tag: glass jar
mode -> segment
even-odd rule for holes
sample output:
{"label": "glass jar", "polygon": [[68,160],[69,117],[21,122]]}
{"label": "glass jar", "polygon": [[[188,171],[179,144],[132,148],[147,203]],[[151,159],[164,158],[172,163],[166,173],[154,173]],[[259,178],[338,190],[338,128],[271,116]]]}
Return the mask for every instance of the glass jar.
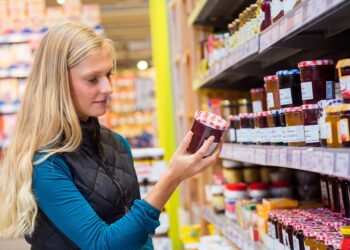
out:
{"label": "glass jar", "polygon": [[280,117],[280,111],[278,110],[274,110],[272,111],[268,111],[267,114],[267,120],[270,131],[270,139],[271,145],[283,145],[283,136]]}
{"label": "glass jar", "polygon": [[296,108],[286,108],[285,111],[286,117],[287,131],[288,145],[291,146],[305,146],[304,125],[304,121],[303,117],[302,108],[298,107],[294,107]]}
{"label": "glass jar", "polygon": [[262,31],[269,27],[272,23],[271,12],[271,0],[262,0],[261,3],[260,7],[262,11],[261,13],[262,15],[262,20],[263,20],[261,24],[260,29]]}
{"label": "glass jar", "polygon": [[349,130],[350,120],[350,104],[343,104],[342,106],[341,104],[341,109],[340,120],[338,124],[339,125],[339,129],[340,137],[342,142],[342,146],[345,147],[350,147],[350,134]]}
{"label": "glass jar", "polygon": [[233,184],[243,182],[243,171],[241,167],[240,166],[241,164],[237,162],[227,160],[223,160],[222,163],[223,168],[222,169],[223,176],[225,183],[229,184]]}
{"label": "glass jar", "polygon": [[310,104],[315,103],[321,100],[334,99],[335,93],[335,89],[334,85],[335,79],[335,71],[334,62],[331,60],[317,60],[313,61],[305,61],[298,64],[300,71],[301,82],[302,98],[304,104]]}
{"label": "glass jar", "polygon": [[263,145],[269,145],[270,143],[270,139],[269,130],[270,132],[267,120],[267,112],[260,112],[260,115],[258,120],[259,134],[260,144]]}
{"label": "glass jar", "polygon": [[342,207],[344,212],[342,213],[343,215],[344,216],[348,218],[350,217],[350,183],[348,179],[343,179],[340,181],[339,190],[340,188],[339,193],[341,193],[342,197],[341,201],[341,207]]}
{"label": "glass jar", "polygon": [[273,110],[280,109],[281,106],[280,103],[279,87],[278,78],[276,75],[271,75],[273,76],[268,76],[264,77],[266,93],[267,93],[267,106],[268,110]]}
{"label": "glass jar", "polygon": [[282,129],[281,128],[282,136],[282,144],[283,146],[287,146],[288,144],[288,139],[287,135],[288,129],[286,124],[285,113],[284,109],[281,109],[280,112],[280,125]]}
{"label": "glass jar", "polygon": [[259,182],[255,183],[250,184],[248,189],[249,197],[255,202],[261,202],[263,198],[267,198],[269,195],[269,187],[267,183]]}
{"label": "glass jar", "polygon": [[335,106],[328,106],[326,109],[326,125],[328,130],[327,145],[329,147],[340,147],[342,146],[342,142],[338,132],[338,123],[340,119],[340,116],[341,106],[339,105]]}
{"label": "glass jar", "polygon": [[220,117],[214,114],[202,111],[197,111],[195,114],[194,122],[191,129],[193,133],[192,139],[189,146],[187,151],[191,154],[193,154],[199,150],[199,149],[208,138],[213,135],[215,137],[214,141],[212,145],[205,156],[208,156],[213,153],[216,147],[220,141],[223,134],[225,130],[227,130],[229,123]]}
{"label": "glass jar", "polygon": [[320,145],[323,147],[327,147],[327,141],[329,130],[329,129],[326,122],[326,112],[327,102],[326,100],[322,100],[318,102],[319,110],[318,120],[320,139]]}
{"label": "glass jar", "polygon": [[340,206],[339,187],[338,189],[339,182],[338,178],[334,177],[330,177],[328,183],[329,183],[330,197],[330,208],[333,212],[340,213]]}
{"label": "glass jar", "polygon": [[248,143],[250,140],[250,135],[252,135],[248,132],[250,132],[249,123],[249,117],[248,113],[241,113],[239,114],[240,122],[240,138],[239,142],[240,142],[244,144],[248,144]]}
{"label": "glass jar", "polygon": [[292,198],[293,195],[292,190],[291,184],[288,182],[283,181],[279,181],[277,182],[272,182],[270,190],[271,196],[275,198]]}
{"label": "glass jar", "polygon": [[250,90],[251,97],[252,103],[252,110],[255,114],[255,112],[259,112],[266,111],[267,109],[266,97],[266,93],[264,88],[255,88]]}
{"label": "glass jar", "polygon": [[300,74],[299,70],[295,69],[296,70],[287,70],[279,71],[275,74],[278,76],[279,87],[280,99],[281,106],[282,108],[293,107],[302,105],[301,90],[300,78]]}
{"label": "glass jar", "polygon": [[226,189],[224,194],[225,198],[225,216],[231,219],[236,219],[236,204],[238,200],[243,199],[247,197],[247,190],[246,192],[247,186],[243,183],[239,183],[235,184],[228,184],[226,185]]}
{"label": "glass jar", "polygon": [[221,115],[224,119],[228,119],[230,116],[230,115],[234,114],[234,103],[230,100],[221,100],[220,104],[221,108]]}
{"label": "glass jar", "polygon": [[320,184],[321,190],[322,202],[323,206],[329,208],[330,204],[329,199],[329,194],[328,181],[328,177],[325,175],[321,175],[320,178]]}
{"label": "glass jar", "polygon": [[235,115],[231,115],[230,117],[229,115],[230,128],[228,129],[228,133],[226,133],[227,137],[227,141],[233,143],[237,142],[237,130],[241,129],[240,128],[240,121],[239,116]]}
{"label": "glass jar", "polygon": [[260,145],[261,143],[261,134],[259,126],[259,121],[260,113],[262,112],[258,112],[253,114],[254,126],[254,131],[253,133],[255,137],[254,142],[256,144]]}
{"label": "glass jar", "polygon": [[224,191],[224,187],[221,185],[212,185],[211,188],[211,194],[212,198],[211,202],[213,209],[215,213],[224,213],[225,211],[225,206]]}
{"label": "glass jar", "polygon": [[259,168],[255,167],[246,166],[243,168],[243,172],[244,180],[246,183],[250,183],[259,182],[260,180],[260,175]]}
{"label": "glass jar", "polygon": [[319,108],[317,104],[305,104],[307,105],[302,105],[303,115],[304,124],[305,144],[307,146],[315,147],[319,147],[320,145],[319,127],[318,122]]}
{"label": "glass jar", "polygon": [[340,83],[340,86],[344,102],[346,103],[350,103],[350,59],[342,59],[344,60],[339,60],[336,67],[337,67],[338,75]]}
{"label": "glass jar", "polygon": [[305,234],[304,246],[305,244],[305,249],[316,250],[317,250],[316,236],[315,238],[313,230],[314,229],[310,228],[306,230],[305,229],[304,236]]}
{"label": "glass jar", "polygon": [[250,113],[251,111],[251,106],[247,99],[239,99],[238,102],[238,113]]}

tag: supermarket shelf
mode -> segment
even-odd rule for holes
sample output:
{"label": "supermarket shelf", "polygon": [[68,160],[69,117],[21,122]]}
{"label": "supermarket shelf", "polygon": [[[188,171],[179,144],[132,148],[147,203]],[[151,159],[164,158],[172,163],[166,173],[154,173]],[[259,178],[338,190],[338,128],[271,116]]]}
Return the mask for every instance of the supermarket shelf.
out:
{"label": "supermarket shelf", "polygon": [[191,25],[195,25],[212,26],[221,29],[225,29],[228,23],[232,21],[234,17],[238,15],[243,9],[245,7],[257,1],[252,0],[234,0],[236,1],[228,0],[200,0],[191,14],[187,22]]}
{"label": "supermarket shelf", "polygon": [[31,33],[27,32],[29,33],[13,33],[5,35],[0,35],[0,44],[4,44],[21,43],[26,43],[35,40],[40,40],[44,34],[45,33],[41,33],[35,32]]}
{"label": "supermarket shelf", "polygon": [[257,145],[244,145],[232,143],[224,143],[220,156],[220,158],[262,165],[273,166],[278,166],[302,170],[341,177],[350,177],[350,150],[345,148],[333,149],[328,148],[306,147],[269,146]]}
{"label": "supermarket shelf", "polygon": [[248,89],[260,82],[263,76],[273,74],[278,70],[290,68],[295,68],[298,62],[308,59],[317,59],[321,57],[327,57],[335,59],[346,57],[350,51],[346,46],[347,42],[343,41],[350,41],[350,17],[348,14],[350,11],[350,1],[344,0],[306,0],[299,6],[271,26],[254,39],[254,43],[251,41],[227,55],[221,62],[214,66],[203,75],[193,82],[193,88],[196,89],[204,87]]}
{"label": "supermarket shelf", "polygon": [[11,103],[6,103],[0,102],[0,115],[11,114],[17,113],[19,109],[20,105],[20,101],[16,101]]}
{"label": "supermarket shelf", "polygon": [[0,78],[26,78],[28,77],[30,72],[30,68],[28,67],[24,67],[26,68],[22,68],[4,69],[0,69]]}
{"label": "supermarket shelf", "polygon": [[208,207],[204,207],[203,212],[204,219],[211,223],[215,225],[216,229],[221,232],[225,237],[241,249],[258,250],[264,250],[266,249],[263,244],[249,240],[249,237],[237,223],[229,219],[223,215],[215,214],[211,208],[207,206]]}
{"label": "supermarket shelf", "polygon": [[136,149],[132,149],[132,153],[134,160],[136,160],[142,158],[153,158],[160,157],[164,156],[165,150],[162,148],[138,148]]}

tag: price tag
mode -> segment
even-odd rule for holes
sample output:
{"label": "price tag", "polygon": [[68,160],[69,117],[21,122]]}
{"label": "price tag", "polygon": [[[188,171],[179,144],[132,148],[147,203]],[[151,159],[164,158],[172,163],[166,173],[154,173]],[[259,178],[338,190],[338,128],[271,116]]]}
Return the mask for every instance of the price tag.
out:
{"label": "price tag", "polygon": [[312,20],[317,14],[318,16],[318,14],[315,7],[318,4],[314,2],[318,2],[315,0],[310,0],[307,2],[306,21],[306,22]]}
{"label": "price tag", "polygon": [[271,165],[274,166],[278,166],[279,164],[280,156],[279,158],[280,154],[280,150],[278,149],[272,149],[271,160]]}
{"label": "price tag", "polygon": [[294,29],[296,29],[300,27],[301,25],[302,27],[303,21],[303,17],[304,9],[302,5],[301,7],[297,9],[294,15]]}
{"label": "price tag", "polygon": [[265,31],[261,34],[260,41],[260,52],[263,51],[271,45],[272,35],[271,30],[267,30]]}
{"label": "price tag", "polygon": [[255,154],[255,162],[260,165],[265,165],[266,163],[266,149],[256,149]]}
{"label": "price tag", "polygon": [[286,165],[288,167],[292,167],[293,155],[293,151],[291,149],[287,149],[287,158],[286,162],[287,160]]}
{"label": "price tag", "polygon": [[292,150],[292,165],[291,163],[292,168],[300,169],[301,165],[301,154],[300,150]]}
{"label": "price tag", "polygon": [[284,38],[287,34],[288,33],[287,31],[287,27],[288,17],[286,16],[282,18],[279,24],[279,31],[280,39]]}
{"label": "price tag", "polygon": [[304,170],[311,170],[312,168],[312,153],[313,153],[312,149],[310,150],[306,150],[302,151],[302,154],[301,165]]}
{"label": "price tag", "polygon": [[272,31],[272,39],[271,37],[272,41],[272,44],[276,43],[280,38],[279,31],[279,25],[274,25],[274,26],[271,31]]}
{"label": "price tag", "polygon": [[286,167],[287,165],[287,148],[282,148],[281,150],[280,148],[279,162],[279,166]]}
{"label": "price tag", "polygon": [[248,157],[247,161],[250,162],[255,162],[255,149],[253,148],[247,148],[246,152],[243,153],[246,154],[248,153]]}
{"label": "price tag", "polygon": [[323,169],[324,173],[331,174],[333,174],[334,171],[335,159],[334,153],[330,152],[324,152],[323,155]]}
{"label": "price tag", "polygon": [[335,173],[336,173],[341,176],[346,177],[348,177],[349,173],[349,154],[347,153],[337,153],[336,156],[336,162]]}
{"label": "price tag", "polygon": [[312,166],[313,166],[312,170],[315,171],[322,171],[323,164],[322,160],[323,152],[321,151],[314,151],[312,157]]}

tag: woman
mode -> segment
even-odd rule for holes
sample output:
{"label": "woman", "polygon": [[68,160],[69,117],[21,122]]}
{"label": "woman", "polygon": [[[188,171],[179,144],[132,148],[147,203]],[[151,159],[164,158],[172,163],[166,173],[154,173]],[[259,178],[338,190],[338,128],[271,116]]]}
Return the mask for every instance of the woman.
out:
{"label": "woman", "polygon": [[99,125],[96,117],[105,114],[107,99],[112,93],[110,75],[115,66],[115,58],[112,42],[97,35],[89,28],[75,24],[65,24],[53,28],[45,35],[36,54],[26,91],[20,110],[13,140],[4,156],[0,184],[0,238],[7,238],[24,236],[34,249],[128,249],[153,248],[150,236],[159,224],[159,213],[177,186],[184,180],[198,173],[203,169],[214,164],[220,151],[220,146],[211,157],[203,158],[213,141],[211,136],[196,154],[189,155],[185,152],[193,135],[190,131],[186,136],[170,161],[170,165],[153,189],[144,199],[140,200],[139,189],[129,145],[123,137]]}

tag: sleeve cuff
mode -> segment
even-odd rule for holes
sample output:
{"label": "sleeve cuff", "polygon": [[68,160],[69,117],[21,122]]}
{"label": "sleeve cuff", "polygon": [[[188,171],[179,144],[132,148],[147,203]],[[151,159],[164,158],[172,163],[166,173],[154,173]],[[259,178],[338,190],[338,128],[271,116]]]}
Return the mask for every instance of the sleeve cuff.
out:
{"label": "sleeve cuff", "polygon": [[160,215],[161,211],[156,208],[150,204],[150,203],[143,199],[141,200],[136,200],[135,203],[140,203],[140,205],[144,206],[147,211],[152,217],[154,219],[158,220]]}

